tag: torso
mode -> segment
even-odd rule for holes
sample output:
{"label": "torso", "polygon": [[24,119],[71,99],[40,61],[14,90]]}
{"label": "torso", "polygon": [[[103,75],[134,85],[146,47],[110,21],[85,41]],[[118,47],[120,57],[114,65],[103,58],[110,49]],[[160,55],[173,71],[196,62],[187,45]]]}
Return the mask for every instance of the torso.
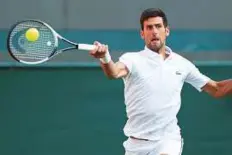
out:
{"label": "torso", "polygon": [[152,139],[152,140],[159,139],[160,136],[164,136],[166,131],[167,135],[171,133],[175,137],[180,138],[180,130],[177,124],[176,116],[180,108],[181,99],[180,95],[186,74],[185,69],[181,63],[179,56],[173,53],[165,60],[159,55],[142,51],[138,53],[133,53],[131,56],[133,60],[133,65],[131,73],[128,77],[124,78],[125,88],[125,101],[128,119],[127,123],[124,129],[126,135],[129,136]]}

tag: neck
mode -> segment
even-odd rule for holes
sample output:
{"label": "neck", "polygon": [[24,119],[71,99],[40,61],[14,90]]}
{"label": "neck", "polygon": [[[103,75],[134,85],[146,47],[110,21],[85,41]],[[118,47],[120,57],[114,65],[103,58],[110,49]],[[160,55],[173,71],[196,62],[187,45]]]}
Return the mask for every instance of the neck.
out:
{"label": "neck", "polygon": [[165,60],[168,56],[166,52],[166,50],[165,45],[163,46],[159,49],[158,50],[150,49],[152,51],[157,53],[162,56],[163,59]]}
{"label": "neck", "polygon": [[161,55],[164,60],[169,56],[167,55],[165,46],[163,46],[159,51],[158,53]]}

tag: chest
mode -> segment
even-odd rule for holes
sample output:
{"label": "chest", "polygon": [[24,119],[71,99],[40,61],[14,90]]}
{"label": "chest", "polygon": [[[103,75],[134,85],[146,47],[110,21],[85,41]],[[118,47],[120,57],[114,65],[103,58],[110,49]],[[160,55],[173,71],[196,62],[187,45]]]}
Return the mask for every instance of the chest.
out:
{"label": "chest", "polygon": [[163,91],[178,90],[180,91],[182,87],[187,74],[185,68],[181,65],[177,63],[170,61],[155,61],[147,60],[145,61],[135,65],[134,72],[134,79],[136,83],[140,83],[148,89],[152,89],[152,90],[156,89],[160,90],[161,87]]}

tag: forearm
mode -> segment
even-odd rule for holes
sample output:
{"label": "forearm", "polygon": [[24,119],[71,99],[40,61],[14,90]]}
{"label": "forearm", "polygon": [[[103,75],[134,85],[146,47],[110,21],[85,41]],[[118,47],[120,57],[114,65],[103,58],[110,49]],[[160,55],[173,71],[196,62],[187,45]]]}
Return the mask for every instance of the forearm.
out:
{"label": "forearm", "polygon": [[225,80],[217,82],[217,90],[215,94],[216,97],[222,97],[227,95],[232,94],[232,79],[227,79],[229,80]]}
{"label": "forearm", "polygon": [[107,77],[112,79],[113,78],[117,78],[117,77],[119,70],[116,66],[116,64],[112,61],[111,56],[109,52],[110,51],[107,51],[104,57],[99,59],[101,63],[101,66],[104,72]]}
{"label": "forearm", "polygon": [[90,55],[94,57],[94,58],[98,58],[100,60],[101,66],[105,74],[108,78],[120,78],[126,76],[129,72],[126,66],[122,62],[118,62],[114,63],[111,58],[110,54],[108,50],[108,46],[103,44],[98,43],[100,42],[95,42],[96,47],[95,49],[90,51]]}
{"label": "forearm", "polygon": [[101,61],[101,66],[105,74],[108,78],[113,79],[118,78],[119,70],[114,62],[111,60],[111,61],[107,63],[102,63]]}

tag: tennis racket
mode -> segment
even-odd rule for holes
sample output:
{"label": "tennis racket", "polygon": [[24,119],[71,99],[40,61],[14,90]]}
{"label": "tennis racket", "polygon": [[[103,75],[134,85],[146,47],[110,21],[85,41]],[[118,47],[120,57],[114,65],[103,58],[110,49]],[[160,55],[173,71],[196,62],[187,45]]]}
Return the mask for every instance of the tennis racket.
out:
{"label": "tennis racket", "polygon": [[[96,47],[95,45],[76,43],[69,40],[65,38],[60,35],[50,26],[46,23],[38,20],[25,20],[19,22],[12,26],[12,27],[8,35],[7,42],[7,47],[10,54],[14,59],[22,63],[31,65],[38,64],[45,62],[49,60],[53,57],[63,52],[75,49],[80,50],[92,50]],[[27,37],[26,38],[26,33],[30,28],[34,28],[38,30],[39,36],[37,40],[35,41],[29,41]],[[65,48],[59,49],[61,41],[68,43],[69,46]]]}

